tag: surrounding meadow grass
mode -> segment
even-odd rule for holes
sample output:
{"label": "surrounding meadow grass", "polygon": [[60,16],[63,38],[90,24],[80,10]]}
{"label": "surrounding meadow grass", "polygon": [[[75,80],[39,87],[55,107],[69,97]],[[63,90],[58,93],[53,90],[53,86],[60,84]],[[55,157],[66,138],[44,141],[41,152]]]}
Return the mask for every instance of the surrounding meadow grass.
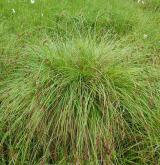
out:
{"label": "surrounding meadow grass", "polygon": [[40,0],[33,1],[25,0],[5,0],[0,2],[0,33],[1,37],[0,58],[0,165],[6,164],[27,165],[40,164],[44,165],[51,164],[61,165],[72,164],[79,165],[77,164],[125,165],[160,165],[160,108],[160,4],[159,0],[145,0],[141,1],[127,0]]}

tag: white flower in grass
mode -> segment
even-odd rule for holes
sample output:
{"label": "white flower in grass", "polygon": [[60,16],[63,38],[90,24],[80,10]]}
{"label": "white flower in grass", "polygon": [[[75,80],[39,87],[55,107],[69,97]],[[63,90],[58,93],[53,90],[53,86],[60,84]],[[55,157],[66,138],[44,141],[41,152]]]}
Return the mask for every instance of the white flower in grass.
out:
{"label": "white flower in grass", "polygon": [[35,2],[35,0],[31,0],[31,4],[34,4]]}
{"label": "white flower in grass", "polygon": [[146,35],[145,33],[143,36],[144,39],[147,39],[148,37],[147,33]]}
{"label": "white flower in grass", "polygon": [[42,12],[41,14],[42,18],[44,14]]}
{"label": "white flower in grass", "polygon": [[140,3],[145,4],[144,0],[139,0],[136,2]]}
{"label": "white flower in grass", "polygon": [[15,9],[12,8],[12,12],[15,13],[16,12]]}

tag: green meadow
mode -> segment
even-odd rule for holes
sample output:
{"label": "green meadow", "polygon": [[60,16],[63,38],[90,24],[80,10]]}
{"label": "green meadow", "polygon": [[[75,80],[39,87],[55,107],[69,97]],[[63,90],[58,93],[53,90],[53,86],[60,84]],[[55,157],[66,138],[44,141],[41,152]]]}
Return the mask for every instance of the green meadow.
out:
{"label": "green meadow", "polygon": [[0,0],[0,165],[160,165],[160,0]]}

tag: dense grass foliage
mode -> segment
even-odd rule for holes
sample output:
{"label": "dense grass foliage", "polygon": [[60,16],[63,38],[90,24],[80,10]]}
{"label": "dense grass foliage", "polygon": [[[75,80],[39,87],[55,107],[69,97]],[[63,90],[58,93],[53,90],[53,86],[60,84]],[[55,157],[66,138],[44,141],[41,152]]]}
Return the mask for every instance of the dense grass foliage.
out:
{"label": "dense grass foliage", "polygon": [[32,164],[53,164],[60,165],[71,164],[132,165],[160,165],[160,160],[160,68],[160,4],[159,0],[146,0],[140,1],[128,0],[95,0],[91,1],[75,0],[64,0],[60,1],[56,0],[30,0],[16,1],[6,0],[0,2],[1,9],[0,14],[0,33],[1,37],[0,58],[0,164]]}

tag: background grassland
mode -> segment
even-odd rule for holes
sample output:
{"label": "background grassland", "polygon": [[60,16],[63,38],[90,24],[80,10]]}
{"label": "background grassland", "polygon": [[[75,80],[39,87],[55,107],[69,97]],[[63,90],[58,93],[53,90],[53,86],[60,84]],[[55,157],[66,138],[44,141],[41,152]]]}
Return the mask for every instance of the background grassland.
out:
{"label": "background grassland", "polygon": [[1,0],[0,3],[0,164],[63,164],[87,164],[144,165],[160,165],[160,92],[160,0],[145,0],[139,2],[132,0],[36,0],[33,4],[28,0]]}

